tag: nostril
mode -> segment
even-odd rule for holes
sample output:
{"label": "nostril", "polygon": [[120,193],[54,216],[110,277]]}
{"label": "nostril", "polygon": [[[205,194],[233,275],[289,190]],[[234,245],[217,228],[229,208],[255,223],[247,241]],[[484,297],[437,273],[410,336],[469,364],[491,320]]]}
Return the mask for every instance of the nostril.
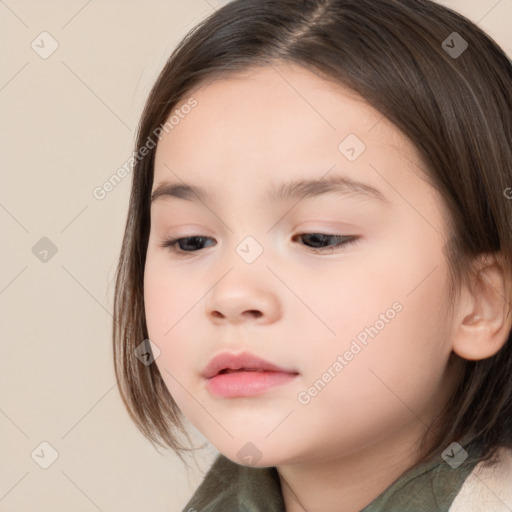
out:
{"label": "nostril", "polygon": [[248,310],[248,311],[244,313],[247,313],[257,318],[261,317],[262,315],[262,313],[260,311],[256,310]]}

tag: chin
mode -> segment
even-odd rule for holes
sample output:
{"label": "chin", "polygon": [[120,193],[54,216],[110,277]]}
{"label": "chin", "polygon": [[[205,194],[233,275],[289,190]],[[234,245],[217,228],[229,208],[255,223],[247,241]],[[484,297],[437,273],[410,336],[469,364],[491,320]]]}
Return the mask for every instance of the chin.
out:
{"label": "chin", "polygon": [[292,457],[288,457],[282,451],[282,447],[277,449],[264,440],[253,442],[249,441],[232,443],[229,447],[223,446],[216,446],[218,451],[233,462],[239,465],[250,467],[260,467],[260,468],[277,466],[289,463]]}

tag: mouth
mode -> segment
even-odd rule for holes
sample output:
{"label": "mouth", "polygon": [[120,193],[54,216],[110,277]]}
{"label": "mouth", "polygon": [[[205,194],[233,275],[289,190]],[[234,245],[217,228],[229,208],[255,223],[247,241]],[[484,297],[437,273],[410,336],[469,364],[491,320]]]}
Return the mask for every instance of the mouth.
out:
{"label": "mouth", "polygon": [[273,372],[293,374],[299,374],[296,370],[281,367],[247,352],[236,354],[226,352],[216,355],[207,365],[202,372],[203,378],[208,379],[223,374],[239,372]]}
{"label": "mouth", "polygon": [[300,374],[296,370],[283,368],[248,353],[237,354],[223,353],[212,359],[205,369],[202,374],[206,381],[206,388],[213,396],[225,398],[239,398],[260,395],[275,387],[283,385],[295,379]]}

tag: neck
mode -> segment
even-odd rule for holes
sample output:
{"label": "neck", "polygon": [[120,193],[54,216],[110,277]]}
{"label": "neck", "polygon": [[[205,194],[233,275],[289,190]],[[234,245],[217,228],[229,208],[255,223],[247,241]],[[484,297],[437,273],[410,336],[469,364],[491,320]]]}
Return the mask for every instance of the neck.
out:
{"label": "neck", "polygon": [[278,467],[286,512],[331,512],[335,510],[339,512],[358,512],[373,501],[408,469],[420,460],[418,440],[426,427],[415,420],[403,429],[364,447],[336,458],[326,456],[304,464],[295,464]]}

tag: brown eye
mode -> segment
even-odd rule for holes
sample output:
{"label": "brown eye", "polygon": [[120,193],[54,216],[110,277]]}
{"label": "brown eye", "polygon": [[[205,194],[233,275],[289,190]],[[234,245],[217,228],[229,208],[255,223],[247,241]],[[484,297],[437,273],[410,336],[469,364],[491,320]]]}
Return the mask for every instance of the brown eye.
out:
{"label": "brown eye", "polygon": [[168,248],[174,252],[181,252],[185,253],[192,252],[196,252],[202,249],[202,244],[207,240],[213,240],[209,237],[197,236],[188,236],[190,237],[185,237],[173,239],[167,239],[162,242],[161,247]]}
{"label": "brown eye", "polygon": [[317,233],[305,233],[305,234],[296,235],[305,241],[305,245],[317,251],[314,252],[320,252],[329,250],[332,251],[336,248],[350,244],[355,242],[358,238],[354,236],[333,235]]}

